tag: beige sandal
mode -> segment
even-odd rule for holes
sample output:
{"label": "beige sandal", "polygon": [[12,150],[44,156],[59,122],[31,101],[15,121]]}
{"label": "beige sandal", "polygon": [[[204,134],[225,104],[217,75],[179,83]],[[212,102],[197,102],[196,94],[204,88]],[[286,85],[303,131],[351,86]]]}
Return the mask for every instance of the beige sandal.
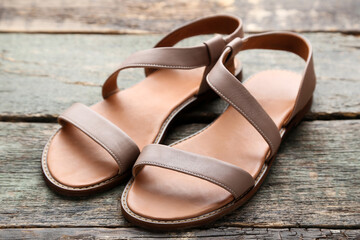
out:
{"label": "beige sandal", "polygon": [[[258,190],[275,158],[278,149],[285,136],[294,126],[298,124],[310,108],[316,80],[313,66],[311,45],[306,39],[295,33],[283,32],[272,32],[263,34],[254,35],[243,39],[237,38],[229,44],[214,67],[207,76],[207,82],[216,93],[230,104],[226,111],[211,125],[195,134],[170,146],[154,144],[145,147],[133,167],[133,177],[124,190],[121,201],[122,211],[127,219],[137,225],[151,229],[169,230],[197,226],[213,221],[241,206]],[[228,61],[232,61],[237,53],[249,49],[268,49],[289,51],[295,53],[306,61],[306,67],[302,75],[288,71],[278,70],[265,71],[254,75],[243,84],[234,77],[225,66]]]}
{"label": "beige sandal", "polygon": [[[119,69],[108,78],[102,89],[104,100],[90,107],[77,103],[60,115],[59,120],[61,127],[50,139],[43,152],[42,163],[43,174],[48,185],[57,192],[66,195],[86,195],[115,186],[123,179],[131,174],[130,170],[142,148],[146,145],[160,142],[168,126],[177,114],[186,107],[209,95],[210,89],[204,80],[206,75],[216,62],[228,42],[243,35],[241,20],[235,17],[223,15],[217,15],[194,21],[175,30],[163,38],[153,49],[137,52],[124,61]],[[119,72],[127,68],[145,68],[146,78],[131,88],[120,92],[117,86],[117,77]],[[183,39],[197,35],[214,33],[225,34],[224,38],[219,35],[196,47],[182,48],[171,47]],[[232,61],[230,68],[235,68]]]}

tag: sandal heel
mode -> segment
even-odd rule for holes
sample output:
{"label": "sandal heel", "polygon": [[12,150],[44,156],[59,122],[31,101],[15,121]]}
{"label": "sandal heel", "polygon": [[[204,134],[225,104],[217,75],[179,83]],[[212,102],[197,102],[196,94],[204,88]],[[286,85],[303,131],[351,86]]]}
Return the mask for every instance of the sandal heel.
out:
{"label": "sandal heel", "polygon": [[300,110],[290,122],[286,125],[284,134],[282,138],[286,138],[290,131],[294,128],[298,126],[302,121],[305,116],[310,110],[312,105],[313,99],[313,97],[311,97],[309,101],[307,103],[302,110]]}

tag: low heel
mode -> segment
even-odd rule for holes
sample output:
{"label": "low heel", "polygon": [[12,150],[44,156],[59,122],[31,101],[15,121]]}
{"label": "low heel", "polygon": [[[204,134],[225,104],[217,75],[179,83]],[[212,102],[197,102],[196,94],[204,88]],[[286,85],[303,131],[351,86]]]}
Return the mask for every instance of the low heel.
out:
{"label": "low heel", "polygon": [[310,111],[312,105],[313,99],[313,97],[310,98],[310,99],[304,107],[303,109],[298,112],[295,116],[289,123],[286,127],[286,134],[293,128],[299,125],[303,119],[306,114]]}

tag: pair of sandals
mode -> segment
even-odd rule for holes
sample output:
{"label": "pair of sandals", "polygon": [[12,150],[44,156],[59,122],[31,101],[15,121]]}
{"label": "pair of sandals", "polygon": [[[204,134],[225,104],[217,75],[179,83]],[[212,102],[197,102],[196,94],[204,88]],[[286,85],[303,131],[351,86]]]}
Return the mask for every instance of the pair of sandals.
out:
{"label": "pair of sandals", "polygon": [[[238,18],[225,15],[217,15],[195,20],[175,30],[166,36],[152,49],[138,52],[130,56],[104,83],[102,93],[104,100],[90,107],[76,103],[59,116],[58,120],[61,127],[50,139],[44,149],[42,160],[42,168],[46,182],[53,189],[62,195],[83,196],[114,187],[132,174],[132,178],[124,189],[121,200],[122,212],[129,221],[146,228],[167,230],[197,226],[213,221],[239,207],[255,193],[264,179],[286,134],[299,123],[311,106],[316,81],[312,57],[312,48],[308,40],[297,34],[289,32],[272,32],[243,37],[242,21]],[[175,117],[187,107],[217,95],[230,104],[219,118],[206,128],[170,146],[160,145],[166,130]],[[244,82],[240,82],[241,68],[235,58],[236,53],[251,49],[267,49],[287,51],[297,54],[307,63],[302,75],[285,70],[270,70],[257,73]],[[121,91],[117,87],[118,72],[128,68],[145,68],[146,78],[131,88]],[[172,47],[183,39],[202,34],[219,34],[198,46],[186,48]]]}

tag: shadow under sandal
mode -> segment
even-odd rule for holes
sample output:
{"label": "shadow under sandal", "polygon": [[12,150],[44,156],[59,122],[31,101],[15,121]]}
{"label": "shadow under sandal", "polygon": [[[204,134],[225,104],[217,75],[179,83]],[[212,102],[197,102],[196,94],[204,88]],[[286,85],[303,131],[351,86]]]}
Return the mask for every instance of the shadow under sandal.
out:
{"label": "shadow under sandal", "polygon": [[[298,124],[310,108],[316,81],[313,64],[311,45],[306,39],[295,33],[281,32],[272,32],[250,36],[243,39],[237,38],[229,44],[214,67],[207,76],[207,82],[218,95],[230,104],[223,114],[209,126],[193,135],[170,146],[152,144],[145,147],[133,167],[133,177],[125,188],[121,200],[122,211],[125,217],[135,224],[149,229],[170,230],[198,226],[215,220],[241,206],[256,192],[266,176],[284,137],[294,126]],[[231,61],[238,52],[249,49],[268,49],[289,51],[296,54],[306,61],[306,65],[303,75],[283,70],[271,70],[258,73],[254,75],[244,83],[237,80],[228,70],[225,66],[227,61]]]}
{"label": "shadow under sandal", "polygon": [[[241,20],[235,17],[224,15],[217,15],[209,17],[202,18],[185,25],[175,30],[166,36],[152,49],[138,52],[132,55],[123,62],[118,70],[113,73],[106,81],[102,90],[104,100],[90,107],[77,103],[60,115],[59,120],[61,127],[50,139],[44,149],[41,163],[44,177],[49,186],[62,195],[82,196],[91,194],[98,191],[108,189],[116,185],[126,177],[131,175],[131,168],[143,147],[151,143],[159,143],[172,119],[186,107],[209,95],[208,87],[205,80],[206,75],[216,62],[226,45],[235,38],[243,35]],[[130,88],[120,92],[117,86],[117,79],[119,72],[128,68],[145,68],[146,79]],[[218,35],[198,46],[185,48],[171,47],[183,39],[198,35],[215,33],[225,34],[224,38]],[[234,70],[235,66],[233,62],[228,66]]]}

